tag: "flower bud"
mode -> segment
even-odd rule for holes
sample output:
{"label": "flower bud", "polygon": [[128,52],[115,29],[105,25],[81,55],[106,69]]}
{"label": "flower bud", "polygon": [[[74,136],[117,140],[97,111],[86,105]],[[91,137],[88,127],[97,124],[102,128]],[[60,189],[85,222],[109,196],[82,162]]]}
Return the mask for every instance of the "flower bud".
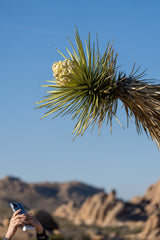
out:
{"label": "flower bud", "polygon": [[56,62],[52,65],[53,75],[57,81],[57,83],[61,85],[65,85],[65,84],[70,81],[69,80],[66,76],[72,73],[72,61],[69,59],[66,60],[57,62]]}

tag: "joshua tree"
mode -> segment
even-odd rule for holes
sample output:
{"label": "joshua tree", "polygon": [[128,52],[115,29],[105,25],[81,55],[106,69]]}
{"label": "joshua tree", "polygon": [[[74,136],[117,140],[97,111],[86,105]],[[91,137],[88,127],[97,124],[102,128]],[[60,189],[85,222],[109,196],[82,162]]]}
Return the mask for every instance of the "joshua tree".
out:
{"label": "joshua tree", "polygon": [[94,127],[97,122],[100,131],[103,122],[109,123],[112,130],[112,120],[114,116],[120,124],[116,115],[118,103],[120,99],[125,110],[128,124],[131,117],[134,117],[138,134],[144,130],[148,137],[150,136],[160,149],[160,84],[153,84],[153,81],[144,80],[145,72],[139,73],[139,68],[135,68],[135,64],[129,76],[127,76],[125,72],[120,71],[116,64],[117,60],[117,54],[113,48],[113,44],[108,43],[107,47],[102,57],[100,55],[99,50],[98,39],[96,49],[94,43],[91,49],[90,34],[85,42],[85,50],[84,48],[77,30],[76,28],[75,40],[77,46],[76,50],[69,38],[69,41],[72,47],[73,53],[72,53],[67,49],[70,58],[66,58],[61,52],[59,52],[64,58],[66,60],[54,63],[52,67],[55,79],[50,81],[48,85],[44,85],[41,87],[49,87],[51,91],[47,91],[48,95],[44,99],[36,103],[40,105],[36,108],[41,108],[46,107],[48,110],[42,118],[54,113],[54,118],[60,115],[72,115],[72,119],[78,119],[73,132],[75,137],[78,135],[83,135],[90,124]]}

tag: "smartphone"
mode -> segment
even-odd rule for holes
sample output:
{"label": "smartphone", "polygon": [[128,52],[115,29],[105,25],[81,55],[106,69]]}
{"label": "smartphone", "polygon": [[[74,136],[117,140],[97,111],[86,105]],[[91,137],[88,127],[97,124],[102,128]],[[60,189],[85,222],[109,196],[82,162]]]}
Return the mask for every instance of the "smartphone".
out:
{"label": "smartphone", "polygon": [[17,202],[10,202],[10,206],[14,212],[15,212],[20,209],[22,210],[18,213],[21,214],[26,213],[26,211],[21,203]]}
{"label": "smartphone", "polygon": [[[15,212],[20,209],[22,210],[18,213],[21,214],[26,213],[26,211],[22,204],[18,202],[10,202],[10,206],[13,211]],[[25,225],[25,227],[24,225],[22,229],[24,230],[22,231],[31,230],[35,230],[35,228],[29,225]]]}

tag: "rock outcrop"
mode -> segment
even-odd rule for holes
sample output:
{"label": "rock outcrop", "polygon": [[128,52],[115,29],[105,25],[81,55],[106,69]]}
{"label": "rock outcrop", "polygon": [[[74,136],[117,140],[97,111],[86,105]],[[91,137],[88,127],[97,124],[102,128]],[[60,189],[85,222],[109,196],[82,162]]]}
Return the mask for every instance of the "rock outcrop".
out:
{"label": "rock outcrop", "polygon": [[54,214],[54,216],[67,219],[71,221],[73,221],[75,218],[79,210],[78,206],[76,206],[76,204],[72,201],[71,201],[67,203],[62,205],[55,210],[53,214]]}
{"label": "rock outcrop", "polygon": [[144,222],[147,218],[147,217],[144,210],[141,206],[127,202],[117,199],[116,194],[114,190],[109,193],[110,194],[102,193],[98,193],[91,197],[90,198],[89,196],[79,209],[75,204],[71,203],[63,205],[56,209],[55,213],[54,211],[54,216],[65,218],[73,222],[77,225],[83,224],[90,225],[96,225],[101,227],[112,226],[122,226],[131,224],[139,222]]}
{"label": "rock outcrop", "polygon": [[136,204],[138,204],[144,207],[146,212],[148,216],[154,213],[159,210],[160,210],[160,179],[158,182],[154,184],[149,187],[144,195],[140,197],[136,197],[131,200],[130,202]]}
{"label": "rock outcrop", "polygon": [[115,224],[115,222],[118,223],[118,216],[124,212],[125,204],[123,201],[117,199],[115,191],[114,190],[109,193],[110,194],[102,193],[98,193],[91,197],[90,198],[89,196],[79,209],[73,202],[71,202],[63,205],[56,209],[53,214],[58,217],[65,218],[73,222],[77,225],[82,224],[91,225],[95,225],[103,227],[110,225],[110,226]]}
{"label": "rock outcrop", "polygon": [[[105,222],[106,220],[107,222],[107,217],[116,206],[118,203],[118,202],[115,196],[115,191],[113,191],[109,194],[102,193],[96,194],[92,197],[89,197],[84,203],[80,209],[74,220],[74,223],[77,224],[86,223],[84,224],[90,225],[95,224],[99,226],[103,226]],[[112,219],[110,218],[111,221],[113,221],[114,216]]]}
{"label": "rock outcrop", "polygon": [[143,230],[139,235],[140,238],[145,239],[152,240],[157,238],[158,236],[160,240],[160,211],[159,213],[155,213],[149,216],[148,220],[146,222]]}

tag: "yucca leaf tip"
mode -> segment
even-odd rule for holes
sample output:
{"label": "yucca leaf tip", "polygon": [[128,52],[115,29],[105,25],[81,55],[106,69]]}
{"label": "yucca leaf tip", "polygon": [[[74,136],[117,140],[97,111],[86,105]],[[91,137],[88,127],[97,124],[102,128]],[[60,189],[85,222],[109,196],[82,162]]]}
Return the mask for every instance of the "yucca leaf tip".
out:
{"label": "yucca leaf tip", "polygon": [[55,62],[52,67],[54,79],[46,82],[50,82],[42,87],[49,87],[51,91],[47,91],[48,95],[44,99],[36,103],[40,105],[36,108],[41,108],[46,107],[48,110],[42,118],[54,113],[54,118],[60,115],[62,116],[71,115],[73,119],[78,119],[74,129],[74,138],[78,135],[83,135],[90,124],[94,127],[96,123],[98,124],[99,132],[104,121],[112,127],[112,120],[114,116],[119,121],[116,115],[117,111],[118,99],[121,100],[125,109],[127,119],[129,123],[130,117],[134,116],[136,127],[138,134],[144,131],[157,145],[160,149],[160,84],[149,83],[143,79],[146,72],[138,73],[139,67],[137,70],[134,65],[129,77],[124,72],[120,72],[117,66],[117,53],[114,51],[113,44],[108,43],[105,51],[101,58],[99,51],[98,39],[96,50],[95,49],[95,43],[91,49],[90,33],[85,43],[85,47],[83,47],[77,28],[76,30],[75,39],[77,48],[75,48],[69,38],[73,53],[67,49],[69,57],[65,57],[60,51],[60,54],[66,59],[63,61]]}

